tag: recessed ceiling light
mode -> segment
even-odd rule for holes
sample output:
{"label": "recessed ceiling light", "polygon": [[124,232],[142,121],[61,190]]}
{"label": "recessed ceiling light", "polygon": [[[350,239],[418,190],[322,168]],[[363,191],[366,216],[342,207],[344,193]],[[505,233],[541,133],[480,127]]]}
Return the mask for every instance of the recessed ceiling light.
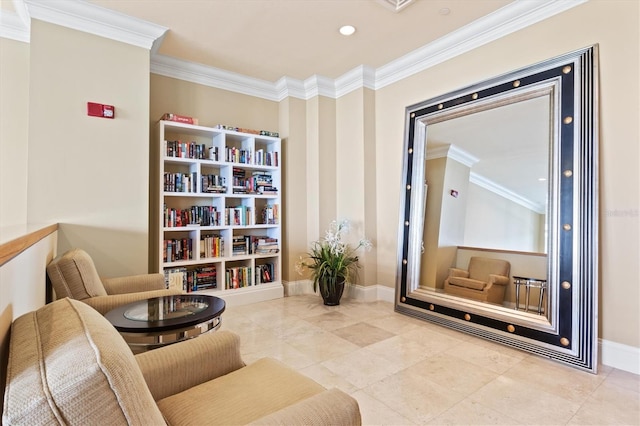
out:
{"label": "recessed ceiling light", "polygon": [[542,177],[541,177],[537,179],[539,180],[537,181],[543,182],[547,180],[546,178]]}
{"label": "recessed ceiling light", "polygon": [[438,13],[441,15],[445,16],[450,14],[451,12],[451,10],[449,8],[445,7],[440,9],[439,9]]}
{"label": "recessed ceiling light", "polygon": [[349,36],[355,33],[356,30],[355,27],[354,27],[350,25],[344,25],[346,26],[342,26],[339,31],[342,35]]}

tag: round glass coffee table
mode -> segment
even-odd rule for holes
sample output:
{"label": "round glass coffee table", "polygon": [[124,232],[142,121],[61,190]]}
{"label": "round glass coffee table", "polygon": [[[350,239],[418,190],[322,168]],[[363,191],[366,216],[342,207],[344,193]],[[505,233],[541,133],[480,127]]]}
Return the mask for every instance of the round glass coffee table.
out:
{"label": "round glass coffee table", "polygon": [[192,338],[219,328],[221,324],[221,315],[225,309],[225,301],[216,296],[185,294],[183,295],[165,296],[138,301],[118,307],[108,312],[105,316],[124,338],[134,353],[142,352]]}

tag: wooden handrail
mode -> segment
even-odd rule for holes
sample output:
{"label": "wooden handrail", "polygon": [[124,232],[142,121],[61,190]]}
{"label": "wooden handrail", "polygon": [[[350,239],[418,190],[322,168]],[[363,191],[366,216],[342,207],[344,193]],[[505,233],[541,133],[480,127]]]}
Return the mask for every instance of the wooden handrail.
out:
{"label": "wooden handrail", "polygon": [[35,225],[29,226],[25,225],[9,227],[0,229],[0,267],[42,239],[58,230],[58,224],[52,225]]}

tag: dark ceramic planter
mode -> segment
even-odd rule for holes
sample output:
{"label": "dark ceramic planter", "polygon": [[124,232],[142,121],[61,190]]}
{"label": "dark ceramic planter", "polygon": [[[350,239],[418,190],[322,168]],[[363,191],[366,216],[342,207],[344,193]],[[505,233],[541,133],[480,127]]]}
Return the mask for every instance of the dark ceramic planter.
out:
{"label": "dark ceramic planter", "polygon": [[335,306],[340,304],[340,300],[342,296],[344,290],[345,284],[345,278],[339,278],[334,286],[329,283],[320,283],[320,292],[324,301],[324,305],[331,306]]}

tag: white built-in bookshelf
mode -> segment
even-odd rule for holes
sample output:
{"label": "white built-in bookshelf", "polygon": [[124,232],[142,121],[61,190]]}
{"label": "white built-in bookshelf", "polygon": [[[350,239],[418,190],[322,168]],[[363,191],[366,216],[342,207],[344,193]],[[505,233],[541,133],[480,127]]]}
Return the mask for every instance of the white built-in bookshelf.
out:
{"label": "white built-in bookshelf", "polygon": [[179,287],[185,291],[213,295],[242,304],[271,299],[283,296],[281,273],[281,140],[277,137],[161,120],[157,126],[157,136],[152,143],[151,167],[152,179],[150,218],[151,250],[151,270],[163,273],[168,286]]}

